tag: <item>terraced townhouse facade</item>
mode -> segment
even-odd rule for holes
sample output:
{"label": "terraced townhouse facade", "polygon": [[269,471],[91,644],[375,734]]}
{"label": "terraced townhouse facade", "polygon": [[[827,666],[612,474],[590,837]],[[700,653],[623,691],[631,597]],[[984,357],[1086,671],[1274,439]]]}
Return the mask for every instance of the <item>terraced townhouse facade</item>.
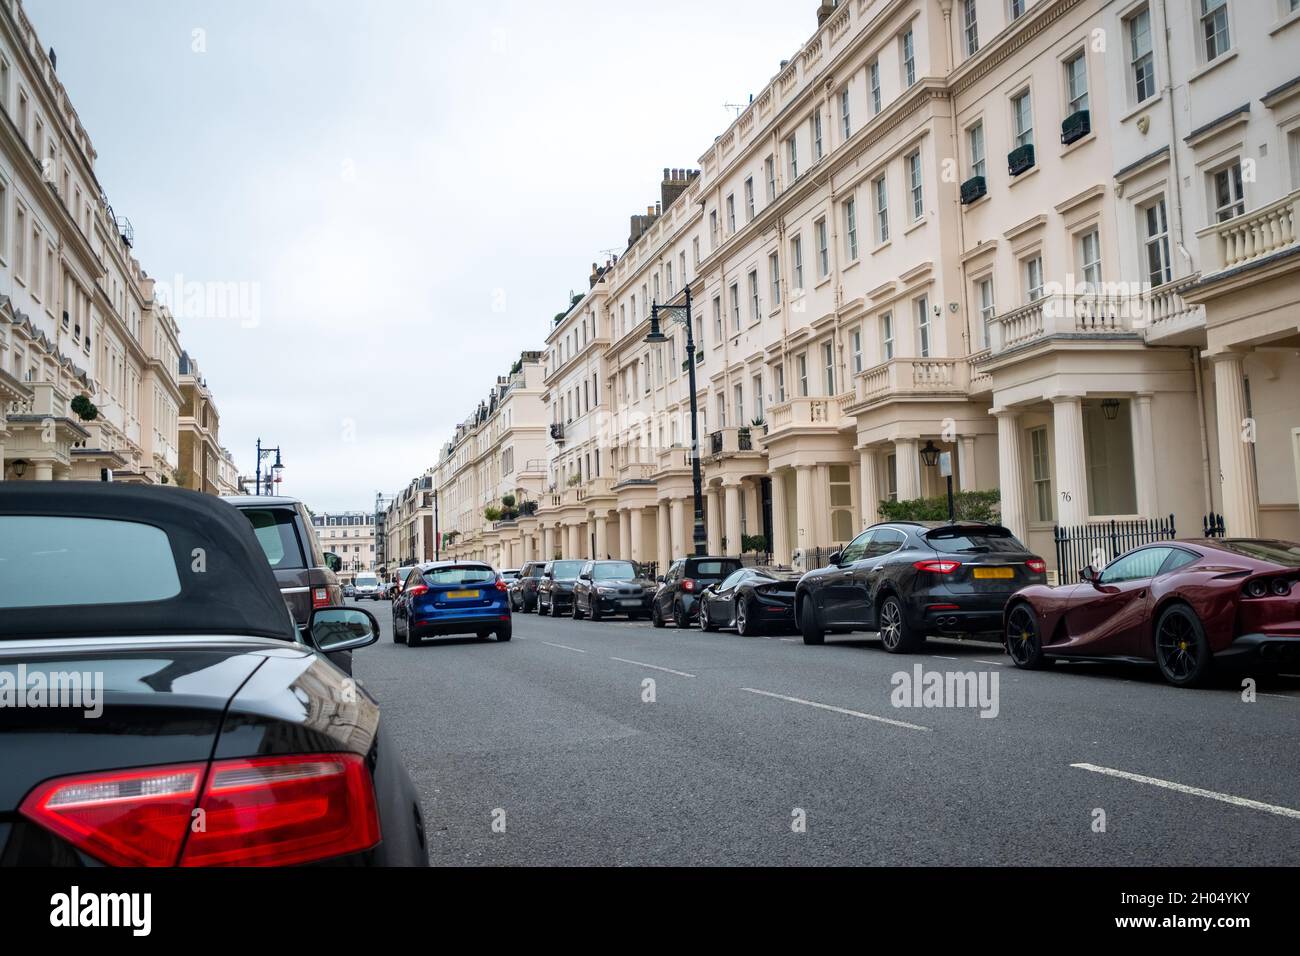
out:
{"label": "terraced townhouse facade", "polygon": [[[693,516],[684,328],[666,321],[667,344],[646,344],[652,303],[682,305],[691,287],[708,547],[712,554],[762,544],[784,563],[810,548],[839,547],[877,517],[880,500],[940,496],[944,483],[922,450],[950,451],[959,490],[1000,490],[1002,521],[1051,561],[1054,527],[1173,515],[1180,534],[1198,534],[1204,517],[1221,512],[1229,534],[1300,538],[1300,296],[1294,219],[1300,163],[1300,0],[846,0],[818,7],[818,29],[689,170],[665,170],[658,204],[633,217],[626,252],[592,271],[590,289],[551,325],[544,355],[545,473],[536,511],[450,551],[507,565],[538,557],[617,556],[665,565],[690,549]],[[483,499],[465,491],[462,462],[435,477],[458,501],[457,526],[468,530]]]}
{"label": "terraced townhouse facade", "polygon": [[[183,404],[179,326],[134,255],[131,223],[114,212],[95,174],[96,151],[58,77],[54,53],[45,51],[19,0],[0,0],[0,480],[98,480],[106,468],[120,481],[175,484],[189,472],[181,460]],[[96,406],[93,417],[73,409],[79,398]],[[216,493],[216,478],[197,484]],[[208,436],[216,448],[215,425]]]}

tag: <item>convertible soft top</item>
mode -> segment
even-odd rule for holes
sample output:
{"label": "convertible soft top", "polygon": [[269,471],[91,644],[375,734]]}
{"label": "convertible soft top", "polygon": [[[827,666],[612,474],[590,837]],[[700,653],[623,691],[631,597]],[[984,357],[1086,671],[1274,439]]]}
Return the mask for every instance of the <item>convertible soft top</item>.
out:
{"label": "convertible soft top", "polygon": [[[179,584],[159,591],[163,598],[122,603],[110,599],[78,604],[79,578],[85,582],[84,591],[94,591],[90,583],[111,568],[121,577],[130,573],[131,554],[122,553],[85,554],[75,542],[60,544],[53,532],[48,549],[17,534],[0,532],[0,639],[76,636],[241,635],[296,641],[296,631],[265,554],[246,516],[222,499],[173,487],[84,482],[0,482],[0,530],[12,516],[100,519],[153,527],[165,534]],[[72,565],[71,571],[60,575],[58,599],[3,601],[4,593],[34,582],[43,596],[49,589],[49,581],[33,570],[46,560],[52,568]],[[11,528],[21,524],[40,530],[39,523],[9,521]],[[157,575],[171,581],[171,568]]]}

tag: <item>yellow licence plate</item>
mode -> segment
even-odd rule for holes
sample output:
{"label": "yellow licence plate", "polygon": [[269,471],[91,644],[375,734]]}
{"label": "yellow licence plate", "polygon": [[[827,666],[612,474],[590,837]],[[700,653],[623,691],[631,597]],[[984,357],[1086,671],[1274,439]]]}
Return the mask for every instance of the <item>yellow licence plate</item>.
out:
{"label": "yellow licence plate", "polygon": [[1009,567],[995,567],[991,568],[974,568],[974,579],[1009,579],[1014,578],[1014,570]]}
{"label": "yellow licence plate", "polygon": [[448,592],[447,597],[451,599],[471,599],[480,597],[480,590],[462,590]]}

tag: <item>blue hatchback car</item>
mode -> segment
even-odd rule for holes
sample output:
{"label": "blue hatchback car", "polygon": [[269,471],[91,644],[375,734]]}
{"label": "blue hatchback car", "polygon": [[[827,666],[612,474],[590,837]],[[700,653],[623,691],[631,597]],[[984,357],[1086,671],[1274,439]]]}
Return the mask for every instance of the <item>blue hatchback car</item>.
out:
{"label": "blue hatchback car", "polygon": [[416,647],[427,637],[473,634],[482,639],[493,633],[498,641],[509,641],[512,636],[512,619],[507,586],[499,573],[488,564],[469,561],[447,561],[420,564],[409,572],[392,606],[394,641]]}

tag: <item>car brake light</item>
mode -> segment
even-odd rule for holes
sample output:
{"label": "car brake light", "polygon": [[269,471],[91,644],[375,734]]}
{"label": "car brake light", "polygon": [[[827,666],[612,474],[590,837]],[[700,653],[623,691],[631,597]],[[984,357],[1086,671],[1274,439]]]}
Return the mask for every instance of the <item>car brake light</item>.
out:
{"label": "car brake light", "polygon": [[116,866],[174,866],[186,837],[206,767],[205,763],[78,775],[44,782],[29,793],[19,809],[22,815],[103,863]]}
{"label": "car brake light", "polygon": [[418,597],[428,592],[430,588],[426,585],[422,584],[416,584],[406,589],[403,593],[408,595],[412,598]]}
{"label": "car brake light", "polygon": [[314,588],[312,591],[312,604],[313,608],[327,607],[330,606],[329,594],[327,588]]}
{"label": "car brake light", "polygon": [[919,571],[943,574],[949,574],[953,572],[961,566],[961,562],[952,560],[935,560],[931,559],[918,561],[913,564],[914,568]]}
{"label": "car brake light", "polygon": [[681,590],[688,592],[694,592],[697,583],[692,579],[688,578],[683,578],[681,582]]}
{"label": "car brake light", "polygon": [[1035,573],[1044,573],[1046,570],[1046,564],[1044,560],[1037,557],[1027,559],[1026,565],[1029,570]]}
{"label": "car brake light", "polygon": [[506,582],[502,578],[498,576],[495,586],[496,590],[504,592],[508,590],[508,586]]}
{"label": "car brake light", "polygon": [[283,757],[259,757],[215,762],[200,805],[204,826],[190,834],[180,861],[181,866],[287,866],[359,852],[375,846],[381,837],[373,786],[362,756],[354,754],[315,754]]}
{"label": "car brake light", "polygon": [[[120,866],[176,866],[242,866],[284,866],[341,856],[374,847],[381,836],[373,786],[362,756],[353,754],[316,754],[224,760],[211,765],[195,764],[81,775],[48,781],[30,792],[19,812],[105,864]],[[206,772],[207,784],[198,795]]]}

